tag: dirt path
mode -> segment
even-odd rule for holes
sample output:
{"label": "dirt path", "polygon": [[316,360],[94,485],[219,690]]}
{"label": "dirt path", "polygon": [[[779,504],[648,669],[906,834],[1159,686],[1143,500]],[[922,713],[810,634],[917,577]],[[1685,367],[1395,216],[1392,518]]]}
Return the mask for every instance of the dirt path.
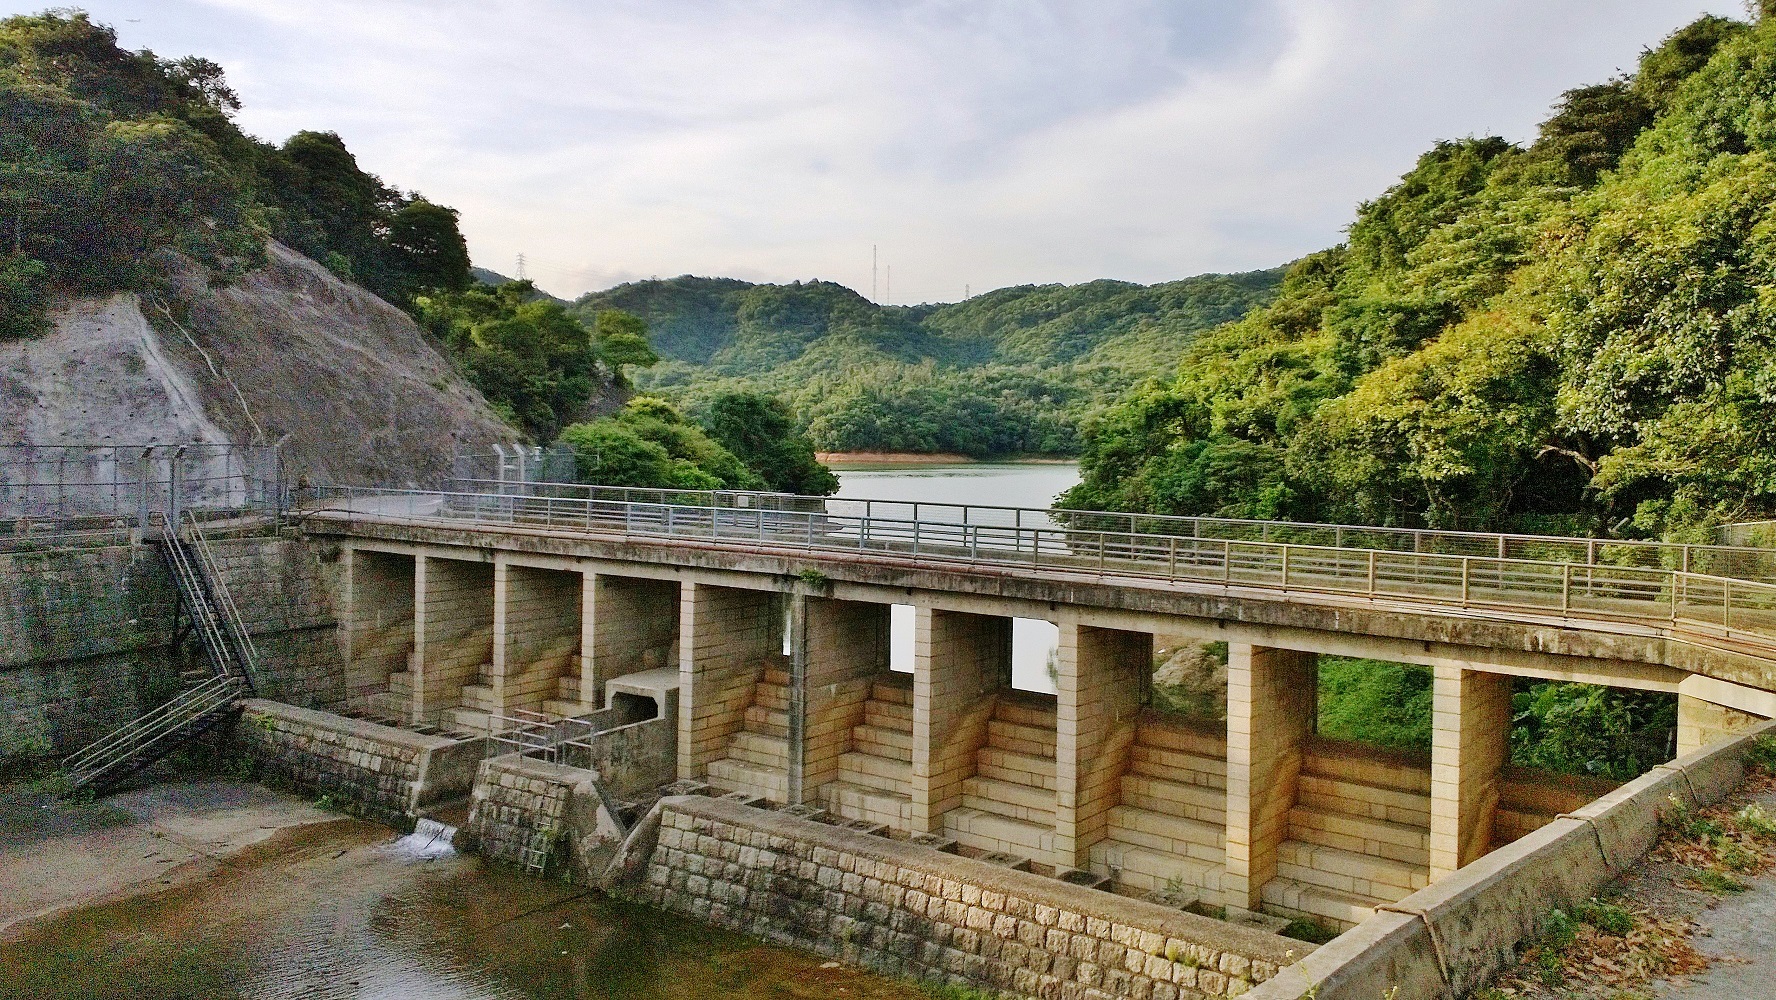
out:
{"label": "dirt path", "polygon": [[[1698,927],[1691,944],[1711,962],[1707,971],[1680,981],[1661,984],[1656,997],[1695,1000],[1706,998],[1736,998],[1740,1000],[1776,1000],[1776,872],[1741,879],[1750,888],[1744,893],[1723,897],[1692,917]],[[1776,811],[1776,792],[1764,792],[1750,798]]]}
{"label": "dirt path", "polygon": [[98,803],[69,804],[22,786],[0,790],[0,939],[10,935],[23,922],[73,907],[171,886],[210,873],[221,860],[287,829],[341,819],[298,798],[233,781],[187,781],[159,785],[113,796]]}

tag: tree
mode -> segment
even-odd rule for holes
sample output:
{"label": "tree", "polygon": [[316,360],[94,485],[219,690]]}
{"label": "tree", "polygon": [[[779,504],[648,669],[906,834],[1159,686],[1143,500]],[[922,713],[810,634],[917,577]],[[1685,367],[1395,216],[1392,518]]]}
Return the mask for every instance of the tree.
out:
{"label": "tree", "polygon": [[703,422],[714,439],[734,454],[761,477],[768,488],[774,491],[823,496],[836,492],[839,486],[837,477],[815,459],[814,448],[808,437],[797,429],[792,412],[780,399],[760,393],[726,392],[712,400]]}
{"label": "tree", "polygon": [[648,343],[648,325],[637,316],[621,310],[610,309],[598,312],[595,322],[595,340],[600,354],[622,382],[627,383],[625,368],[645,368],[656,364],[659,358]]}
{"label": "tree", "polygon": [[393,269],[398,275],[403,300],[424,291],[463,291],[471,285],[469,251],[458,227],[458,212],[417,197],[406,201],[390,219],[387,243],[393,259]]}

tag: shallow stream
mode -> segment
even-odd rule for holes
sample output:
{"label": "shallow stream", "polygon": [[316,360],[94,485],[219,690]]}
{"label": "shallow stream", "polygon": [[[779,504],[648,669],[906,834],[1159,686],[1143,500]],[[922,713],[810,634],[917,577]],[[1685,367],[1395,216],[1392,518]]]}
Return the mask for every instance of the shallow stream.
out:
{"label": "shallow stream", "polygon": [[618,902],[577,886],[525,876],[466,857],[401,846],[387,829],[351,819],[292,830],[223,863],[210,874],[148,896],[82,908],[29,926],[0,943],[0,996],[38,1000],[104,997],[153,998],[413,998],[419,1000],[551,998],[678,998],[912,1000],[926,996],[918,988]]}

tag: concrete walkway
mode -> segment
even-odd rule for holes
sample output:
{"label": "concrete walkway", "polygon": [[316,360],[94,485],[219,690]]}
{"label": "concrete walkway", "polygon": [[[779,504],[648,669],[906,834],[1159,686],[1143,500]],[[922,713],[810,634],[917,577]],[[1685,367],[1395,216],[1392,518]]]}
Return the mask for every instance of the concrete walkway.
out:
{"label": "concrete walkway", "polygon": [[300,799],[244,783],[228,781],[191,781],[157,785],[112,796],[96,804],[66,804],[21,788],[0,790],[0,937],[19,922],[72,907],[201,876],[226,857],[289,828],[342,819]]}

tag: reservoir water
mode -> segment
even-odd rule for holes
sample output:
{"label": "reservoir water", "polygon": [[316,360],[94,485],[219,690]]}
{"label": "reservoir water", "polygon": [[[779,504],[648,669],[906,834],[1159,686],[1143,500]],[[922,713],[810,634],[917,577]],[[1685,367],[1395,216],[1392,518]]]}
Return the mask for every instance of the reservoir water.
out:
{"label": "reservoir water", "polygon": [[[834,466],[840,482],[837,499],[897,500],[924,503],[1049,508],[1058,494],[1081,481],[1077,463],[975,463],[948,465],[886,465]],[[1013,621],[1013,686],[1021,689],[1049,693],[1055,690],[1051,668],[1058,645],[1058,628],[1051,622],[1019,618]],[[912,607],[897,604],[892,612],[891,667],[904,673],[912,670],[913,640]]]}

